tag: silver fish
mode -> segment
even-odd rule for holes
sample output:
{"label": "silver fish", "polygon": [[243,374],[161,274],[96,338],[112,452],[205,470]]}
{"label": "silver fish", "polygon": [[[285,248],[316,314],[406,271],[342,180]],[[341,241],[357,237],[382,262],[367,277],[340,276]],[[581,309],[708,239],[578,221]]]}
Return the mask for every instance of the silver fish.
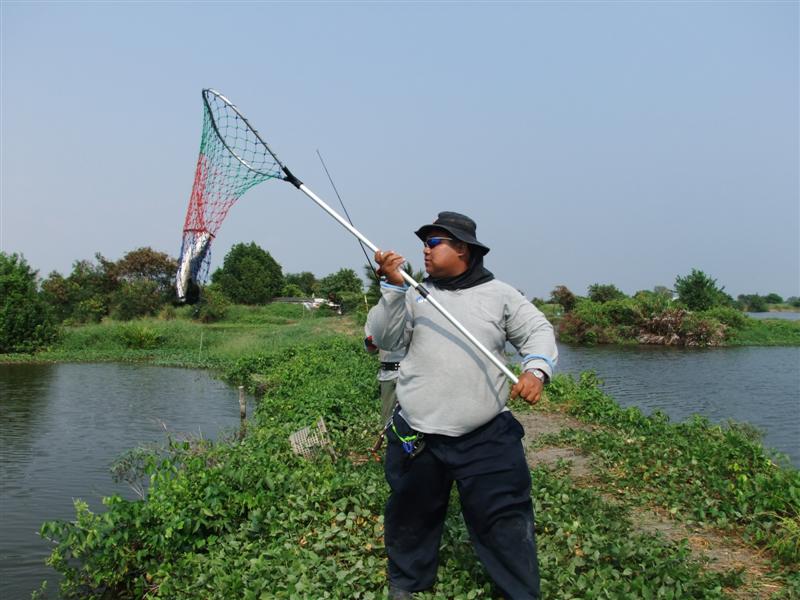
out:
{"label": "silver fish", "polygon": [[211,233],[207,231],[196,233],[193,242],[189,248],[184,249],[180,262],[176,278],[176,290],[179,301],[185,301],[190,281],[196,277],[201,265],[207,254],[213,237]]}

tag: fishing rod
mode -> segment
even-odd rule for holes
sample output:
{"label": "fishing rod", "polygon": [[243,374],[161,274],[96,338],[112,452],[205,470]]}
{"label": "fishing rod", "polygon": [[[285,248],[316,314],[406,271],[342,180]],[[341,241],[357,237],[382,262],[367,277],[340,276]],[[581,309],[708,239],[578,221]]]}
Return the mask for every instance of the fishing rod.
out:
{"label": "fishing rod", "polygon": [[[319,149],[316,150],[316,151],[323,168],[349,222],[351,226],[353,226],[353,222],[346,208],[335,184],[331,176]],[[359,239],[357,239],[366,259],[367,263],[372,270],[375,276],[375,280],[379,281],[380,277],[377,271],[374,267],[371,259],[368,255],[363,242]]]}

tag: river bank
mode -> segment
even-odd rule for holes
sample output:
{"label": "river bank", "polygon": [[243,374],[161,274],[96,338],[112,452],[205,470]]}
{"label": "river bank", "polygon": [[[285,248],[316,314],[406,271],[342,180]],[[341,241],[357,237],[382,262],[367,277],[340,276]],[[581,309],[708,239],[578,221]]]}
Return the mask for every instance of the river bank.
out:
{"label": "river bank", "polygon": [[[144,461],[139,476],[152,483],[145,502],[132,502],[113,496],[105,500],[105,514],[96,514],[78,502],[76,521],[46,524],[42,534],[58,542],[50,563],[64,575],[64,597],[128,598],[337,597],[380,598],[385,594],[381,515],[387,492],[381,468],[365,450],[373,444],[379,403],[374,360],[362,351],[359,324],[348,318],[277,314],[255,309],[233,322],[204,325],[181,320],[104,323],[74,330],[61,344],[37,357],[46,360],[118,360],[210,368],[228,382],[265,393],[243,439],[218,443],[186,441]],[[579,381],[561,374],[548,389],[547,399],[534,410],[517,402],[512,408],[529,431],[526,441],[532,467],[545,598],[594,597],[602,592],[617,597],[716,598],[790,598],[800,594],[800,479],[796,469],[775,465],[748,427],[718,426],[700,418],[676,424],[657,413],[648,417],[636,409],[619,407],[588,374]],[[492,598],[496,596],[473,554],[453,496],[443,546],[440,579],[434,591],[420,598]],[[337,458],[321,455],[310,461],[292,455],[287,437],[322,417],[326,419]],[[716,552],[698,552],[703,545],[732,549],[729,561]]]}
{"label": "river bank", "polygon": [[597,302],[581,298],[569,311],[557,304],[540,304],[539,306],[554,325],[559,340],[568,343],[586,345],[652,345],[686,347],[763,346],[800,346],[800,312],[744,313],[734,308],[719,306],[703,311],[690,311],[663,298],[645,296]]}
{"label": "river bank", "polygon": [[[372,445],[377,424],[378,393],[374,359],[364,353],[358,339],[341,338],[239,357],[223,373],[228,381],[266,390],[244,440],[218,444],[183,444],[149,462],[150,491],[144,503],[110,498],[102,518],[79,504],[76,524],[47,524],[42,532],[59,543],[50,562],[65,574],[65,595],[125,598],[228,598],[232,597],[379,598],[385,595],[381,515],[387,492],[381,467],[365,450]],[[540,559],[545,598],[593,597],[593,590],[617,597],[715,598],[732,597],[790,597],[799,592],[797,546],[800,480],[796,470],[776,467],[745,429],[727,429],[698,419],[681,425],[618,406],[598,389],[596,381],[558,376],[548,390],[547,399],[535,412],[522,403],[512,408],[532,431],[551,420],[568,418],[584,424],[531,436],[532,452],[545,451],[591,468],[591,485],[581,485],[565,461],[533,461],[534,496],[539,524]],[[454,495],[443,545],[440,578],[434,591],[420,598],[494,598],[495,594],[472,553]],[[693,531],[700,526],[761,555],[758,572],[737,563],[710,564],[691,549],[689,536],[666,535],[637,527],[637,508],[649,507]],[[292,432],[315,423],[319,416],[325,417],[337,457],[323,453],[311,461],[293,455],[287,439]]]}

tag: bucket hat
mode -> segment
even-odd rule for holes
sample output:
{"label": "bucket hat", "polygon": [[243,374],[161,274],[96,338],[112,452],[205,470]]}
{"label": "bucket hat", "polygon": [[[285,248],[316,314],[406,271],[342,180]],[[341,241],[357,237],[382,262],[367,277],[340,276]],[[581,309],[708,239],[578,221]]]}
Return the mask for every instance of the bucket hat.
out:
{"label": "bucket hat", "polygon": [[424,242],[431,230],[438,229],[446,231],[460,241],[464,242],[475,248],[482,255],[487,254],[491,249],[477,240],[476,235],[476,223],[468,216],[456,212],[444,211],[439,213],[437,219],[431,224],[423,225],[414,233]]}

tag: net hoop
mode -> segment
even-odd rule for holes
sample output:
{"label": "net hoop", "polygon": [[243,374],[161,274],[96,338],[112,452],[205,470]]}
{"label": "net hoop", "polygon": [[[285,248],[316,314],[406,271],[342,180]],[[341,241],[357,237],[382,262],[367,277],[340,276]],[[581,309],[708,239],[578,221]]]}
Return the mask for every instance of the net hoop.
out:
{"label": "net hoop", "polygon": [[216,121],[213,117],[214,114],[209,102],[209,96],[219,99],[227,108],[234,112],[272,157],[282,171],[287,170],[285,166],[243,114],[238,109],[228,98],[219,92],[211,88],[203,89],[202,96],[206,108],[212,116],[211,123],[218,138],[230,153],[244,166],[248,169],[260,175],[268,177],[274,177],[274,175],[261,172],[246,160],[238,155],[236,151],[230,147],[224,135],[220,132]]}
{"label": "net hoop", "polygon": [[176,290],[179,301],[193,302],[200,285],[208,278],[211,244],[233,204],[250,188],[268,179],[289,179],[289,171],[234,104],[218,91],[209,88],[202,90],[204,113],[203,130],[192,190],[184,224],[179,266],[176,276]]}

